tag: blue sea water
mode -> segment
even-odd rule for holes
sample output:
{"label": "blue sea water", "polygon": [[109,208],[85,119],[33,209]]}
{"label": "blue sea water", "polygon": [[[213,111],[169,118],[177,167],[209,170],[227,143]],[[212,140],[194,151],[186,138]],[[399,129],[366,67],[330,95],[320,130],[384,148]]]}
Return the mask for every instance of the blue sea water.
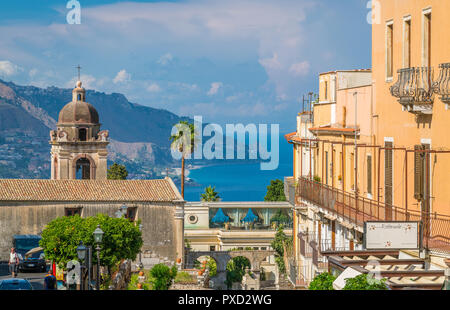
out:
{"label": "blue sea water", "polygon": [[223,201],[263,201],[267,191],[267,187],[272,179],[279,179],[283,180],[285,176],[291,176],[293,171],[292,163],[293,161],[293,152],[292,145],[288,144],[282,135],[280,135],[279,146],[279,167],[275,170],[260,170],[260,163],[235,164],[232,160],[228,161],[224,164],[213,166],[207,166],[199,169],[191,170],[189,177],[202,186],[198,187],[186,186],[185,191],[185,200],[190,201],[200,201],[200,194],[204,192],[205,188],[210,185],[215,187]]}

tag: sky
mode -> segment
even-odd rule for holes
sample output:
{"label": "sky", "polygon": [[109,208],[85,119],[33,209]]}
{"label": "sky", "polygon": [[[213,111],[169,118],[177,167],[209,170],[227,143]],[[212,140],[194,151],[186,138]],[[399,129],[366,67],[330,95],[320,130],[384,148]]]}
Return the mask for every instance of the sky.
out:
{"label": "sky", "polygon": [[66,16],[73,17],[73,0],[18,0],[0,2],[0,79],[24,85],[32,85],[45,88],[51,86],[73,88],[77,79],[76,65],[81,65],[81,78],[84,87],[107,93],[123,93],[131,102],[168,110],[181,116],[201,115],[206,123],[280,124],[281,131],[290,132],[295,130],[296,116],[301,107],[301,96],[311,91],[318,91],[318,73],[334,70],[371,68],[371,27],[367,22],[367,0],[226,0],[138,1],[98,0],[80,0],[80,24],[69,24]]}

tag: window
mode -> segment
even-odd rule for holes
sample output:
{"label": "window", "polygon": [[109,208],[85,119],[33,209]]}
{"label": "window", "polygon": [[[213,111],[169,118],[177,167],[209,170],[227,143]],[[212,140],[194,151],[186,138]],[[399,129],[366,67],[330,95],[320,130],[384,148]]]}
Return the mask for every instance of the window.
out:
{"label": "window", "polygon": [[367,193],[371,195],[372,195],[372,157],[371,155],[367,155]]}
{"label": "window", "polygon": [[329,82],[325,81],[325,86],[324,93],[325,91],[324,100],[327,101],[328,99],[328,83]]}
{"label": "window", "polygon": [[77,207],[79,208],[65,208],[65,216],[72,216],[77,215],[81,216],[81,207]]}
{"label": "window", "polygon": [[78,94],[77,96],[77,100],[80,101],[81,101],[81,94]]}
{"label": "window", "polygon": [[388,79],[392,79],[393,77],[393,21],[386,23],[386,78]]}
{"label": "window", "polygon": [[328,155],[328,151],[326,151],[325,154],[325,184],[328,185],[328,168],[329,164]]}
{"label": "window", "polygon": [[406,68],[410,68],[411,66],[411,17],[409,16],[404,18],[403,41],[403,67]]}
{"label": "window", "polygon": [[422,22],[423,23],[422,28],[422,65],[425,67],[429,67],[431,64],[431,9],[428,9],[423,11]]}
{"label": "window", "polygon": [[80,128],[79,131],[79,140],[82,141],[87,141],[87,129],[85,128]]}
{"label": "window", "polygon": [[128,207],[126,213],[125,218],[129,219],[131,221],[135,221],[136,214],[137,208],[135,207]]}
{"label": "window", "polygon": [[215,251],[215,246],[213,245],[214,246],[210,246],[210,251]]}

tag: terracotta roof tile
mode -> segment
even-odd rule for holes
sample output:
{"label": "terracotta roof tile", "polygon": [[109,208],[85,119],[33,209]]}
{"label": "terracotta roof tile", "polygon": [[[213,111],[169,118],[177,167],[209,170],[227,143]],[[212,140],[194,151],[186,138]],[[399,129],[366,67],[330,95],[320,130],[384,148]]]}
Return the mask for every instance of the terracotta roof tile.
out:
{"label": "terracotta roof tile", "polygon": [[141,201],[164,202],[170,202],[183,199],[170,178],[165,179],[145,180],[72,180],[4,179],[0,179],[0,201],[105,201]]}

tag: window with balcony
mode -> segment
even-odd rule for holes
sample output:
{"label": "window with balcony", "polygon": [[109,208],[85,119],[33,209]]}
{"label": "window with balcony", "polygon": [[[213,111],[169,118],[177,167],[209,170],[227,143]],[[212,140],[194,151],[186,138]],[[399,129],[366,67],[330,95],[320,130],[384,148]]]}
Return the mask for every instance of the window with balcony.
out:
{"label": "window with balcony", "polygon": [[423,11],[422,20],[422,65],[425,67],[430,67],[431,63],[431,25],[432,27],[431,20],[431,9],[427,9]]}
{"label": "window with balcony", "polygon": [[388,81],[392,80],[393,76],[393,38],[394,32],[393,34],[394,28],[393,21],[391,21],[386,24],[386,78]]}
{"label": "window with balcony", "polygon": [[407,68],[411,67],[411,17],[410,16],[404,18],[403,32],[403,68]]}

